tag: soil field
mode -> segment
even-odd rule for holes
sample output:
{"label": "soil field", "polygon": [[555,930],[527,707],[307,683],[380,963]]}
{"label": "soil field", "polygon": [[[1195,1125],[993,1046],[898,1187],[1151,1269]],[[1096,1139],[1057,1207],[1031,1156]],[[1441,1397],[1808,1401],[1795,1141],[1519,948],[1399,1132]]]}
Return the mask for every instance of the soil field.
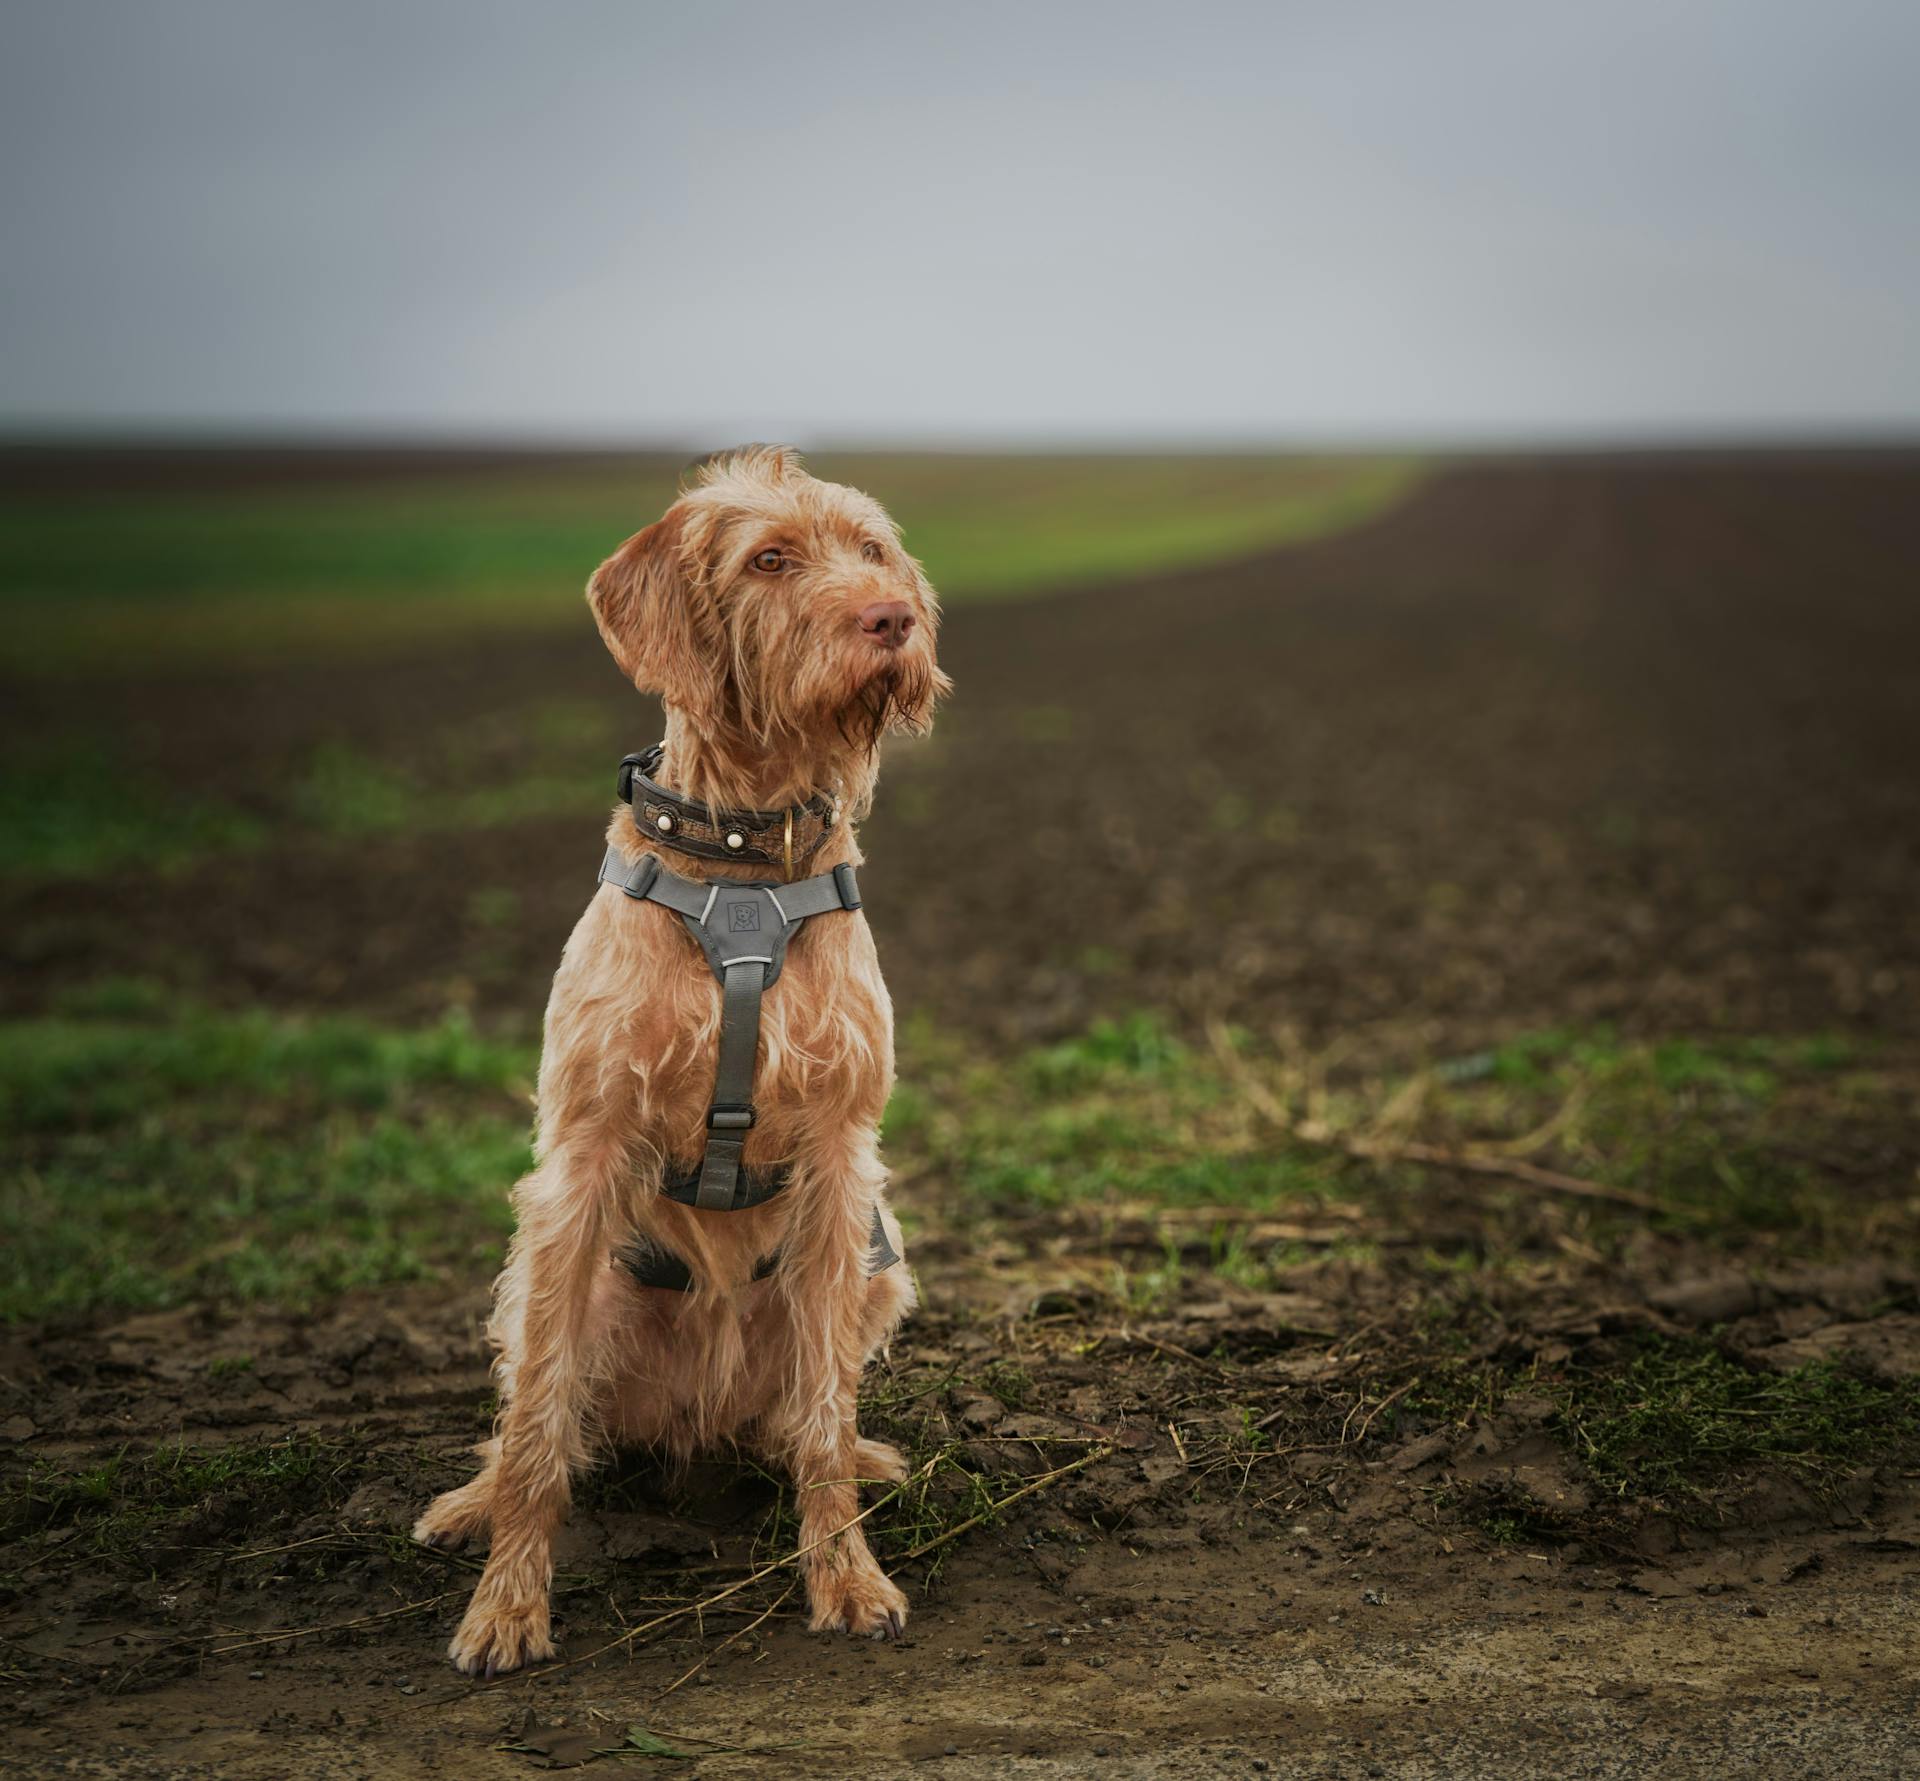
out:
{"label": "soil field", "polygon": [[[908,1639],[882,1648],[810,1639],[780,1558],[793,1527],[776,1483],[721,1460],[674,1481],[632,1455],[584,1487],[559,1564],[560,1665],[486,1686],[460,1684],[440,1656],[477,1562],[411,1548],[403,1531],[487,1425],[483,1265],[282,1303],[270,1292],[148,1289],[143,1308],[26,1314],[0,1332],[0,1773],[193,1776],[516,1775],[540,1766],[663,1763],[716,1775],[1899,1775],[1920,1755],[1920,457],[1895,455],[1492,461],[1444,468],[1357,530],[1254,560],[950,613],[941,654],[959,689],[934,738],[891,753],[861,881],[902,1022],[906,1090],[887,1134],[924,1304],[870,1383],[865,1427],[901,1441],[919,1469],[869,1523],[915,1604]],[[526,1034],[598,863],[600,818],[536,806],[468,822],[461,798],[512,779],[542,701],[617,756],[655,738],[659,715],[622,686],[583,619],[577,634],[448,636],[363,660],[9,686],[10,734],[100,736],[106,806],[194,794],[252,822],[150,871],[128,862],[0,879],[9,1027],[32,1050],[103,980],[237,1021],[251,1009],[418,1027],[461,1010],[480,1034]],[[279,796],[321,748],[347,746],[421,789],[420,812],[351,831]],[[18,1145],[23,1174],[51,1179],[51,1138]]]}

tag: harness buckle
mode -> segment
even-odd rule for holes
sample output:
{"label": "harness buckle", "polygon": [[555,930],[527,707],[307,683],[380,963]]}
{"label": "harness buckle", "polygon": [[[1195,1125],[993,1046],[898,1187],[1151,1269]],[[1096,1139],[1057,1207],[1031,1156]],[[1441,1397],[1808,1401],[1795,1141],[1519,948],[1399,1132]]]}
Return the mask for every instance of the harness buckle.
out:
{"label": "harness buckle", "polygon": [[660,862],[657,854],[645,853],[635,864],[628,875],[619,882],[626,895],[637,900],[645,900],[659,874]]}
{"label": "harness buckle", "polygon": [[756,1112],[750,1104],[723,1103],[711,1106],[707,1119],[708,1131],[743,1131],[751,1129],[756,1124]]}

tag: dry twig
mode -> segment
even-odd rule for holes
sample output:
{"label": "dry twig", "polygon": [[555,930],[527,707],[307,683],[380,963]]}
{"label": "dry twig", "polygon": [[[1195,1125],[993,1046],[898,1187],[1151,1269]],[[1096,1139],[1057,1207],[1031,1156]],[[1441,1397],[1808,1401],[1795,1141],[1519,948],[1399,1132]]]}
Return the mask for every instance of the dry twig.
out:
{"label": "dry twig", "polygon": [[[1446,1148],[1421,1142],[1346,1137],[1317,1116],[1297,1122],[1234,1049],[1224,1028],[1214,1021],[1208,1029],[1214,1052],[1250,1104],[1277,1130],[1307,1144],[1361,1160],[1376,1162],[1408,1162],[1420,1166],[1509,1179],[1552,1192],[1655,1211],[1667,1210],[1662,1201],[1637,1191],[1545,1169],[1515,1156]],[[1577,1110],[1575,1096],[1547,1124],[1505,1148],[1535,1148]]]}
{"label": "dry twig", "polygon": [[245,1640],[211,1650],[207,1655],[220,1656],[265,1644],[343,1630],[348,1630],[431,1608],[464,1592],[456,1589],[389,1610],[340,1622],[301,1629],[286,1630]]}
{"label": "dry twig", "polygon": [[752,1621],[732,1634],[711,1652],[704,1652],[696,1663],[673,1682],[660,1691],[663,1696],[672,1693],[698,1673],[729,1647],[755,1630],[778,1611],[791,1596],[796,1585],[791,1580],[786,1589]]}
{"label": "dry twig", "polygon": [[1083,1469],[1111,1452],[1111,1447],[1102,1446],[1091,1450],[1076,1460],[1035,1478],[965,1521],[903,1554],[900,1563],[913,1560],[947,1544],[1017,1501],[1072,1473]]}

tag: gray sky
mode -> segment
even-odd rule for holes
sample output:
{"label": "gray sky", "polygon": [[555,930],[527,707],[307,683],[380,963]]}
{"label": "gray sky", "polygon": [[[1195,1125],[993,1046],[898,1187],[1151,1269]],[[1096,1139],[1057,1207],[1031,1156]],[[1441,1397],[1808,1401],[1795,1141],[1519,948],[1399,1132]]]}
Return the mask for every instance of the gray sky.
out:
{"label": "gray sky", "polygon": [[6,425],[107,423],[652,439],[1373,439],[1914,428],[1920,407],[1920,5],[1839,0],[1477,0],[1287,4],[993,4],[366,0],[13,0],[0,27],[0,215],[5,251],[0,411]]}

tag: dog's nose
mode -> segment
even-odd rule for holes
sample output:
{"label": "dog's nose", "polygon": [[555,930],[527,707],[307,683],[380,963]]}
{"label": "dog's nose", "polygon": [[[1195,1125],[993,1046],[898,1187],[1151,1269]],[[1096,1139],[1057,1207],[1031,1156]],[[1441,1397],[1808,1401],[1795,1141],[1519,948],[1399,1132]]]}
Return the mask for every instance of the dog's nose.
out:
{"label": "dog's nose", "polygon": [[910,607],[903,601],[886,601],[868,605],[859,612],[859,625],[868,636],[890,648],[899,648],[907,641],[915,622]]}

